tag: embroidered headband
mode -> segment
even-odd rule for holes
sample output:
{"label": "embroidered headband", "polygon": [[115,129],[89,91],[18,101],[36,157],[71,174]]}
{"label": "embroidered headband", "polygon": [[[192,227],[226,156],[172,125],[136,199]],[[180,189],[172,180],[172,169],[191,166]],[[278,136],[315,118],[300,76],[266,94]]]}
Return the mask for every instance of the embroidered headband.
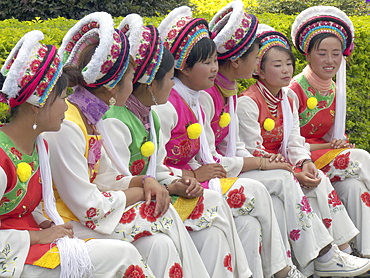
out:
{"label": "embroidered headband", "polygon": [[289,50],[291,50],[290,44],[289,41],[286,36],[279,32],[274,30],[273,28],[267,25],[263,24],[259,24],[258,26],[257,33],[257,38],[259,38],[261,43],[261,46],[259,50],[258,57],[258,62],[255,70],[253,74],[254,75],[258,76],[260,74],[261,66],[262,59],[268,50],[275,46],[280,46]]}
{"label": "embroidered headband", "polygon": [[207,20],[200,18],[193,18],[190,7],[185,6],[174,8],[160,24],[158,28],[160,35],[164,42],[164,46],[170,50],[175,59],[175,68],[182,70],[186,63],[188,57],[195,44],[204,38],[209,38],[209,32]]}
{"label": "embroidered headband", "polygon": [[163,55],[163,43],[159,35],[157,28],[152,25],[144,26],[142,17],[137,14],[130,14],[123,19],[118,28],[120,30],[127,35],[130,45],[130,53],[134,58],[136,65],[133,83],[137,82],[147,84],[151,84],[161,64]]}
{"label": "embroidered headband", "polygon": [[225,6],[219,11],[216,14],[212,19],[210,23],[210,29],[214,37],[213,39],[217,47],[218,56],[218,60],[223,60],[227,59],[234,60],[242,56],[251,46],[255,40],[258,23],[258,19],[254,15],[245,13],[242,1],[238,0],[231,2]]}
{"label": "embroidered headband", "polygon": [[112,88],[120,81],[128,66],[129,62],[129,45],[127,37],[121,31],[113,29],[114,23],[110,14],[103,12],[96,12],[86,16],[74,25],[67,33],[63,39],[59,52],[65,65],[70,65],[77,66],[80,54],[86,47],[92,44],[98,44],[91,59],[81,72],[87,87],[98,87],[103,85],[108,88]]}
{"label": "embroidered headband", "polygon": [[44,38],[42,31],[34,30],[24,35],[12,50],[2,67],[1,72],[5,78],[2,90],[2,93],[6,95],[7,101],[11,108],[18,106],[25,102],[29,103],[36,106],[42,107],[45,103],[56,82],[62,73],[62,64],[56,50],[56,47],[52,45],[43,45],[38,42]]}
{"label": "embroidered headband", "polygon": [[354,37],[354,28],[352,23],[346,14],[337,8],[330,6],[316,6],[307,9],[300,13],[295,20],[292,26],[291,34],[292,40],[296,48],[302,53],[307,54],[311,40],[317,35],[323,33],[329,33],[334,35],[343,43],[343,55],[348,56],[350,55],[354,47],[353,43]]}

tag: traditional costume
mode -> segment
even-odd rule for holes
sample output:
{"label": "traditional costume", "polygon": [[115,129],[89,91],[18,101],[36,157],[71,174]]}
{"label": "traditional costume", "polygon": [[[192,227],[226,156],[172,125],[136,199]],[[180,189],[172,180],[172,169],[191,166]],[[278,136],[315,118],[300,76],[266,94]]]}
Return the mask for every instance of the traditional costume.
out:
{"label": "traditional costume", "polygon": [[[176,274],[180,277],[209,277],[195,247],[175,209],[171,206],[162,217],[154,216],[156,202],[152,201],[149,205],[142,201],[130,206],[126,205],[126,196],[124,190],[128,189],[132,176],[115,151],[102,124],[102,116],[110,107],[87,89],[100,87],[113,88],[122,79],[129,62],[129,43],[123,32],[113,29],[113,18],[105,13],[93,13],[80,20],[65,36],[60,50],[67,65],[78,66],[79,55],[89,44],[97,44],[94,54],[82,72],[86,84],[74,87],[74,93],[68,97],[68,110],[60,131],[55,134],[50,133],[46,136],[50,141],[51,165],[55,187],[58,193],[57,204],[61,215],[72,222],[76,234],[97,238],[109,238],[132,242],[139,250],[157,277],[172,277]],[[85,116],[88,124],[93,128],[95,134],[88,134],[86,126],[81,115]]]}
{"label": "traditional costume", "polygon": [[[290,176],[290,182],[286,184],[285,194],[277,194],[285,202],[286,225],[290,241],[295,257],[307,276],[313,274],[313,267],[307,267],[308,263],[317,257],[320,250],[334,240],[335,244],[340,245],[345,244],[358,233],[336,193],[325,175],[319,170],[319,176],[322,180],[317,187],[307,190],[303,190],[304,194],[300,191],[298,181],[293,178],[291,173],[285,173]],[[287,94],[288,89],[283,87],[277,96],[273,95],[259,79],[256,84],[251,86],[241,94],[238,100],[237,113],[239,120],[239,134],[247,149],[256,156],[268,153],[275,154],[279,153],[283,154],[287,161],[299,169],[305,159],[310,159],[310,153],[304,146],[304,140],[299,133],[297,112]],[[258,33],[262,43],[259,56],[259,62],[255,74],[259,75],[261,60],[268,50],[275,46],[279,46],[290,49],[288,41],[284,35],[271,29],[262,30]],[[319,269],[315,260],[315,271],[325,276],[325,269]],[[275,177],[270,176],[270,183]],[[305,253],[299,252],[304,249]]]}
{"label": "traditional costume", "polygon": [[[39,134],[37,138],[35,147],[31,155],[22,152],[2,130],[0,133],[0,251],[1,277],[91,277],[116,277],[117,273],[124,273],[129,276],[135,270],[154,278],[152,273],[143,262],[142,258],[134,247],[128,243],[118,244],[112,241],[96,240],[91,240],[86,243],[80,239],[63,237],[50,244],[31,244],[30,236],[28,231],[38,231],[42,229],[38,225],[47,219],[42,215],[40,202],[43,198],[45,211],[56,225],[62,225],[63,221],[56,211],[46,148],[46,144]],[[1,71],[6,78],[2,90],[6,97],[11,108],[17,107],[25,102],[42,108],[62,72],[62,64],[54,46],[48,45],[43,45],[38,42],[45,37],[40,31],[31,31],[24,36],[15,47],[6,61]],[[122,252],[124,257],[106,258],[112,252]]]}
{"label": "traditional costume", "polygon": [[[289,87],[296,93],[292,95],[295,99],[299,115],[299,122],[301,135],[306,138],[306,142],[310,144],[324,144],[334,139],[346,139],[345,131],[346,113],[346,63],[343,57],[336,79],[336,83],[332,80],[323,80],[315,74],[309,65],[298,75],[292,81]],[[370,256],[370,221],[370,173],[364,167],[370,163],[370,154],[363,149],[321,149],[312,151],[312,158],[318,168],[328,175],[339,196],[345,205],[349,214],[360,232],[356,237],[356,246],[363,255]],[[292,39],[297,49],[301,52],[306,54],[311,40],[318,34],[327,33],[335,35],[343,44],[343,56],[349,56],[353,48],[354,28],[350,19],[341,11],[334,7],[313,7],[303,12],[296,19],[292,28]]]}
{"label": "traditional costume", "polygon": [[[193,90],[184,85],[179,79],[175,78],[175,85],[170,94],[169,101],[164,105],[154,107],[161,120],[161,128],[166,146],[166,152],[165,165],[172,168],[176,174],[180,170],[195,170],[204,164],[220,162],[220,160],[215,161],[208,146],[206,129],[204,129],[207,123],[203,124],[206,119],[202,109],[199,104],[198,99],[201,93]],[[260,251],[268,246],[271,239],[259,234],[250,234],[247,230],[252,231],[262,225],[262,229],[271,229],[271,225],[278,225],[272,219],[274,215],[270,197],[263,185],[251,179],[239,179],[232,172],[228,172],[229,178],[221,179],[213,179],[204,183],[204,187],[213,189],[221,193],[229,205],[233,214],[246,255],[254,277],[265,277],[262,268]],[[203,37],[209,37],[206,22],[196,19],[186,19],[191,16],[190,11],[183,11],[179,10],[177,15],[168,16],[159,26],[159,30],[165,41],[165,46],[169,48],[175,58],[175,68],[181,70],[184,66],[191,50],[191,47]],[[257,21],[255,17],[247,17],[245,25],[252,24],[251,31],[256,27]],[[262,252],[262,256],[266,256],[266,260],[274,261],[268,252]],[[261,240],[267,240],[266,245],[259,246]],[[191,23],[196,32],[191,32]],[[272,274],[271,270],[266,269],[268,274]],[[275,237],[272,241],[280,243]],[[228,171],[228,165],[222,164]],[[284,262],[284,253],[281,258]],[[286,266],[285,262],[280,269]],[[267,224],[263,226],[260,221]]]}
{"label": "traditional costume", "polygon": [[[223,263],[230,257],[235,258],[238,253],[237,264],[246,265],[246,257],[240,256],[243,252],[230,209],[220,194],[207,189],[203,196],[189,199],[172,194],[173,204],[190,233],[195,244],[211,277],[235,277],[236,273],[233,269],[239,270],[237,266]],[[125,107],[117,106],[112,106],[105,115],[104,124],[120,157],[127,163],[132,174],[137,175],[150,175],[159,178],[163,183],[168,184],[173,182],[180,177],[173,175],[171,168],[164,165],[165,151],[164,145],[161,145],[160,123],[157,114],[149,108],[145,106],[132,94],[127,101]],[[143,26],[142,18],[138,15],[134,14],[127,16],[121,23],[119,28],[128,34],[131,48],[131,54],[135,59],[136,65],[133,83],[151,84],[162,62],[163,44],[154,26]],[[148,152],[150,146],[154,146],[153,151]],[[146,48],[146,52],[141,51]]]}

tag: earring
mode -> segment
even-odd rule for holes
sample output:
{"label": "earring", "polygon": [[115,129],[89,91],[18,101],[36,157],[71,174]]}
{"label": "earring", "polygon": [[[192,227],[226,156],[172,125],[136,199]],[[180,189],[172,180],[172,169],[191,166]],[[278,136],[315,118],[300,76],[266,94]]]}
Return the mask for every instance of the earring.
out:
{"label": "earring", "polygon": [[151,87],[152,86],[148,85],[148,90],[151,95],[152,100],[155,104],[157,107],[158,103],[151,89]]}
{"label": "earring", "polygon": [[112,106],[116,104],[116,99],[112,96],[109,100],[109,104]]}
{"label": "earring", "polygon": [[35,114],[35,120],[33,126],[32,124],[32,129],[35,130],[36,130],[37,126],[37,121],[36,123],[37,119],[37,115],[39,114]]}

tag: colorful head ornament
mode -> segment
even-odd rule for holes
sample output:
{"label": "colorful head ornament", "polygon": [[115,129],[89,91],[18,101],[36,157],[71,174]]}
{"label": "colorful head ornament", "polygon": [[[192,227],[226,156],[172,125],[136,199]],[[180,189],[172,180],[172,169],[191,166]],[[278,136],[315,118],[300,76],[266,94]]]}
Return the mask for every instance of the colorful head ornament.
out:
{"label": "colorful head ornament", "polygon": [[354,30],[353,24],[346,14],[337,8],[330,6],[315,6],[305,10],[298,15],[293,24],[291,34],[292,40],[296,48],[302,53],[307,54],[308,48],[311,40],[317,35],[323,33],[329,33],[334,35],[343,43],[343,55],[349,56],[352,50],[353,50]]}
{"label": "colorful head ornament", "polygon": [[242,1],[237,0],[228,4],[218,11],[209,24],[210,25],[210,29],[214,37],[213,39],[217,47],[218,57],[219,60],[223,60],[227,59],[234,60],[242,56],[251,46],[255,40],[258,23],[258,19],[254,15],[245,13]]}
{"label": "colorful head ornament", "polygon": [[204,38],[209,38],[208,22],[204,19],[192,17],[192,13],[190,8],[186,6],[182,6],[172,10],[160,24],[158,28],[160,35],[164,42],[164,46],[170,50],[175,59],[175,68],[182,70],[186,63],[188,57],[195,44]]}
{"label": "colorful head ornament", "polygon": [[133,83],[137,82],[147,84],[151,84],[161,64],[163,53],[163,43],[159,35],[157,28],[152,25],[144,26],[142,18],[137,14],[131,14],[126,16],[119,26],[118,29],[128,36],[130,47],[130,53],[134,58],[136,65]]}
{"label": "colorful head ornament", "polygon": [[94,88],[95,87],[104,86],[108,88],[112,88],[120,81],[128,66],[129,62],[129,45],[127,37],[120,31],[114,29],[114,23],[112,17],[108,13],[102,12],[96,12],[86,16],[74,25],[67,33],[63,39],[59,52],[66,66],[76,66],[82,51],[88,46],[92,44],[97,44],[94,54],[89,62],[81,72],[86,83],[85,86]]}
{"label": "colorful head ornament", "polygon": [[274,30],[273,28],[267,25],[263,24],[259,24],[258,27],[257,32],[257,36],[260,40],[261,45],[258,56],[258,63],[254,72],[254,75],[259,75],[260,73],[261,62],[263,57],[269,49],[270,49],[275,46],[280,46],[289,50],[291,49],[289,42],[286,36],[279,32]]}
{"label": "colorful head ornament", "polygon": [[2,67],[1,72],[6,78],[3,85],[2,92],[6,97],[11,108],[15,107],[25,102],[29,103],[36,106],[42,107],[45,103],[56,82],[62,73],[62,65],[55,46],[51,45],[43,45],[38,42],[44,38],[42,31],[34,30],[24,35],[12,50]]}

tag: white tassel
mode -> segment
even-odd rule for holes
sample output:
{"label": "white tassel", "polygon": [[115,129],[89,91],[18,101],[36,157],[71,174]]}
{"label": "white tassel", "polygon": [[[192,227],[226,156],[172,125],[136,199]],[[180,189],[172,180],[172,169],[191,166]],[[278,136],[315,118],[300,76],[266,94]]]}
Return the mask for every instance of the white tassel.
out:
{"label": "white tassel", "polygon": [[85,256],[85,254],[88,254],[88,249],[86,244],[84,241],[77,238],[70,238],[66,235],[65,237],[58,239],[56,243],[59,251],[60,257],[61,272],[60,275],[61,278],[88,278],[92,277],[93,268],[94,269],[89,256]]}

